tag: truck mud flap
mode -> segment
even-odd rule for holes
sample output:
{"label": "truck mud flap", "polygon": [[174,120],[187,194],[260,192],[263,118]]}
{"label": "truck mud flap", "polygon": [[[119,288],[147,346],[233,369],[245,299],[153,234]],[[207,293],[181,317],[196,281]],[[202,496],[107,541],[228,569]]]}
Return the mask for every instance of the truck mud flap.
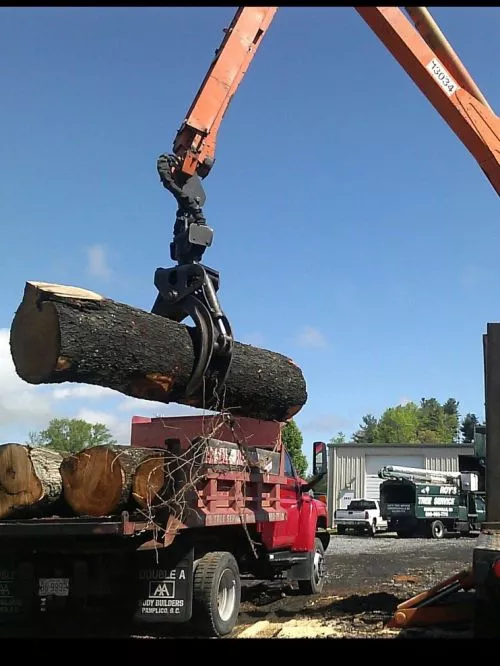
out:
{"label": "truck mud flap", "polygon": [[194,552],[192,545],[174,542],[170,547],[156,550],[143,551],[136,554],[137,590],[137,608],[134,620],[143,623],[171,623],[176,622],[183,623],[191,620],[192,610],[192,603]]}

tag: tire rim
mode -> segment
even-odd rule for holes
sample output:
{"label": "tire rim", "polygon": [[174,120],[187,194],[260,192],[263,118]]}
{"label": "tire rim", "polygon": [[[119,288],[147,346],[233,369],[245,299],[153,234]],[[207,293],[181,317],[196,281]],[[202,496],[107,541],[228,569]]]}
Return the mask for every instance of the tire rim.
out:
{"label": "tire rim", "polygon": [[225,568],[220,577],[218,586],[217,601],[218,614],[223,622],[227,622],[233,614],[236,602],[236,582],[233,574],[230,569]]}
{"label": "tire rim", "polygon": [[434,533],[437,538],[441,537],[443,531],[440,525],[435,525],[434,528]]}
{"label": "tire rim", "polygon": [[319,584],[323,576],[323,565],[324,559],[322,555],[319,551],[316,551],[314,555],[313,568],[313,575],[315,584]]}

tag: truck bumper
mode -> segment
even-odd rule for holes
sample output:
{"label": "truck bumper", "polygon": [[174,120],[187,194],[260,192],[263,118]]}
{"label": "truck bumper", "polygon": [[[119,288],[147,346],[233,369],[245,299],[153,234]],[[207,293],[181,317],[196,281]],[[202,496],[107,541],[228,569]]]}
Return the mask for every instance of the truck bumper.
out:
{"label": "truck bumper", "polygon": [[357,522],[355,521],[338,521],[340,522],[335,522],[335,526],[338,527],[343,527],[347,529],[368,529],[369,525],[369,523],[362,521]]}

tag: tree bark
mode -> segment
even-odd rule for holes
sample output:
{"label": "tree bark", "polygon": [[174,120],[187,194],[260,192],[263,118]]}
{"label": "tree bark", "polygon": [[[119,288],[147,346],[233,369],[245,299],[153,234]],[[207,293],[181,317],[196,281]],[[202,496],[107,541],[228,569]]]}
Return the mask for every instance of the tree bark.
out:
{"label": "tree bark", "polygon": [[61,454],[42,447],[32,447],[15,443],[9,443],[0,446],[0,518],[27,513],[31,515],[43,515],[54,504],[60,499],[62,488],[62,481],[59,468],[63,458]]}
{"label": "tree bark", "polygon": [[65,458],[61,465],[64,498],[66,502],[77,515],[97,517],[112,515],[127,507],[133,498],[143,508],[147,508],[149,498],[153,501],[158,495],[164,482],[163,469],[161,462],[162,452],[157,450],[105,445],[88,448]]}
{"label": "tree bark", "polygon": [[[71,382],[92,384],[111,388],[129,396],[166,403],[173,401],[200,408],[207,404],[202,391],[187,398],[182,397],[194,367],[193,329],[156,315],[105,298],[96,293],[72,287],[34,282],[27,282],[24,296],[12,323],[10,341],[12,355],[17,373],[24,380],[33,384]],[[223,390],[222,404],[216,410],[263,420],[287,421],[301,409],[307,400],[306,384],[300,368],[284,355],[235,342],[232,365]]]}

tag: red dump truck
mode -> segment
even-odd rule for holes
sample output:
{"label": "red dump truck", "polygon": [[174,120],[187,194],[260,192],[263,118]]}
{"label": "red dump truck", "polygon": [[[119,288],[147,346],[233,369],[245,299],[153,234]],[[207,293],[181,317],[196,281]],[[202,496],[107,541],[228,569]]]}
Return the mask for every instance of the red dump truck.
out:
{"label": "red dump truck", "polygon": [[242,578],[296,581],[302,594],[320,593],[324,580],[324,553],[329,541],[326,505],[309,492],[326,472],[326,445],[320,442],[314,443],[313,462],[314,481],[308,484],[298,477],[289,455],[281,443],[281,424],[240,418],[228,424],[212,417],[132,418],[131,447],[173,448],[181,453],[189,450],[193,442],[205,438],[203,473],[196,481],[196,491],[185,496],[185,505],[178,516],[155,514],[154,519],[141,512],[94,518],[68,515],[67,509],[50,517],[0,521],[0,620],[29,623],[41,618],[73,617],[75,622],[104,609],[115,616],[146,623],[191,623],[197,634],[223,637],[234,629],[239,610]]}

